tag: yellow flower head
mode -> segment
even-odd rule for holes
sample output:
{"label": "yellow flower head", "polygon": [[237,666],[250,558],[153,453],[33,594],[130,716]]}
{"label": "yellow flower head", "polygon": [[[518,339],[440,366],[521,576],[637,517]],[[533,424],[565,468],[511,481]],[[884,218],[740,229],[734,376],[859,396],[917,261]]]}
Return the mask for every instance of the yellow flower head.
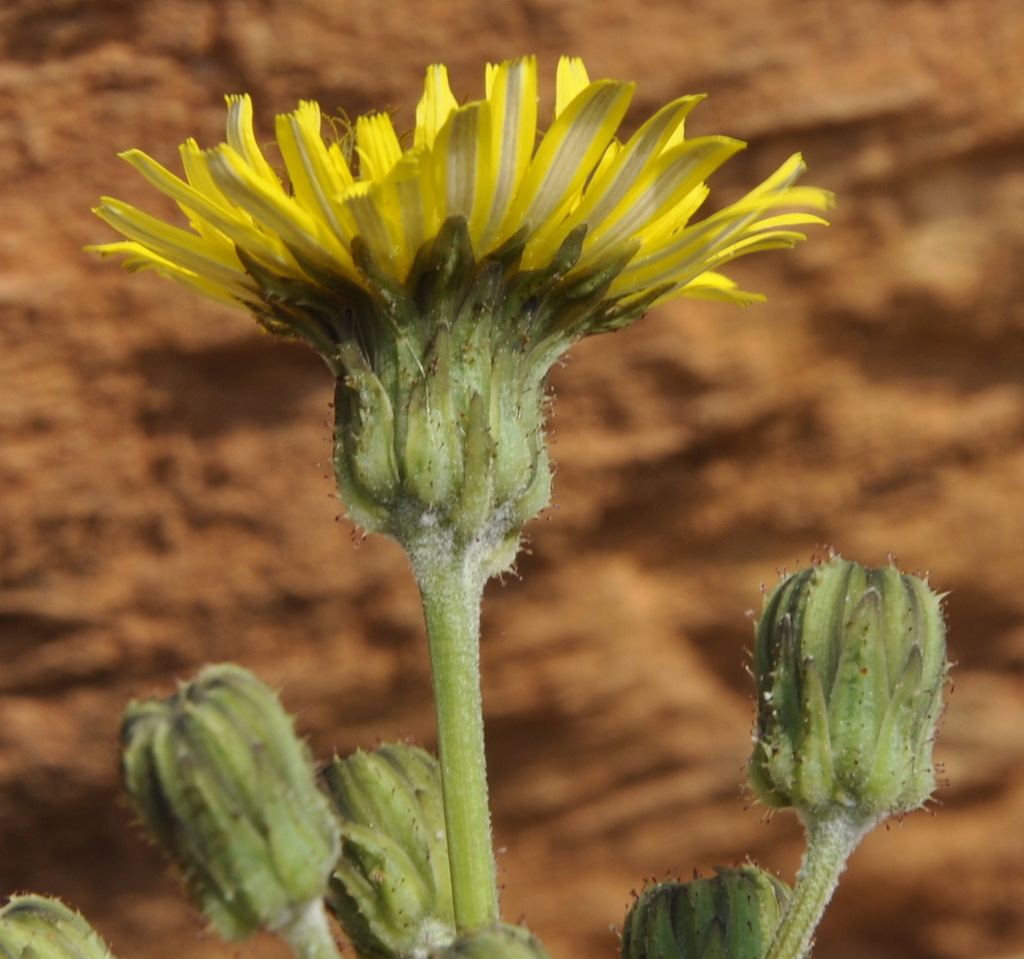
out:
{"label": "yellow flower head", "polygon": [[122,155],[152,184],[175,201],[188,218],[191,230],[165,223],[108,196],[94,212],[129,239],[93,248],[104,254],[128,254],[128,269],[150,267],[213,298],[252,308],[269,292],[251,267],[281,278],[320,285],[333,274],[373,293],[375,283],[359,265],[354,247],[362,244],[374,273],[405,284],[418,253],[450,217],[464,217],[475,258],[482,259],[516,237],[526,240],[516,270],[547,267],[573,230],[585,229],[581,252],[568,273],[580,275],[611,260],[626,260],[604,296],[623,306],[643,300],[646,306],[679,295],[719,298],[744,303],[761,297],[740,291],[716,269],[723,263],[755,250],[792,245],[804,237],[791,227],[823,221],[796,208],[823,210],[831,200],[826,190],[793,185],[805,168],[798,154],[741,200],[698,222],[689,221],[707,195],[706,177],[745,144],[723,136],[684,138],[684,119],[702,97],[685,96],[660,109],[624,144],[614,138],[632,97],[634,84],[608,80],[591,82],[580,59],[562,58],[558,68],[555,117],[549,129],[538,135],[536,59],[529,57],[487,67],[485,98],[459,107],[442,64],[429,67],[411,144],[404,146],[386,113],[358,117],[349,139],[324,141],[320,106],[310,100],[276,119],[276,133],[284,170],[268,162],[255,139],[249,96],[228,97],[227,142],[204,151],[192,139],[181,145],[184,181],[136,149]]}
{"label": "yellow flower head", "polygon": [[744,145],[727,137],[684,137],[684,120],[701,97],[682,97],[661,109],[624,143],[614,137],[634,93],[632,83],[590,80],[580,59],[563,58],[559,64],[554,119],[546,131],[538,133],[536,60],[530,57],[487,67],[485,98],[459,106],[442,65],[429,67],[411,141],[402,142],[387,114],[361,116],[339,137],[325,139],[319,106],[309,101],[275,121],[280,158],[268,162],[254,135],[249,97],[228,97],[227,142],[204,151],[191,139],[181,146],[184,180],[135,149],[123,155],[151,184],[178,203],[191,228],[170,225],[116,199],[104,198],[95,212],[128,239],[92,248],[104,254],[125,254],[128,269],[149,268],[218,300],[247,308],[268,330],[305,340],[336,374],[336,474],[349,513],[366,528],[393,534],[412,551],[425,530],[440,530],[479,547],[481,569],[495,571],[514,556],[521,524],[548,501],[550,478],[543,432],[545,375],[562,351],[584,335],[624,326],[657,302],[685,294],[743,303],[761,298],[738,288],[717,269],[729,260],[757,250],[791,246],[804,237],[792,227],[815,223],[832,198],[825,190],[793,185],[805,168],[798,154],[742,199],[694,223],[690,219],[707,197],[706,177]]}

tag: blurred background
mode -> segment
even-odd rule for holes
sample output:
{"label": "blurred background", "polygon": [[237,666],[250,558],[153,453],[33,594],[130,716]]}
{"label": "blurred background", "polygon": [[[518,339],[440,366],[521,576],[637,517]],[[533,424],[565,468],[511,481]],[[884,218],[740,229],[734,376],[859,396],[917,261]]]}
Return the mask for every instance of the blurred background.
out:
{"label": "blurred background", "polygon": [[329,373],[312,353],[260,334],[251,320],[149,275],[131,277],[80,249],[115,237],[88,209],[106,193],[163,213],[168,207],[115,154],[136,146],[177,170],[177,145],[191,135],[207,146],[224,139],[224,93],[251,92],[263,141],[273,138],[273,116],[313,97],[330,113],[395,108],[399,129],[411,127],[426,64],[446,61],[458,97],[482,96],[484,63],[537,52],[549,109],[558,55],[583,55],[592,76],[637,80],[629,130],[674,96],[706,91],[687,132],[739,136],[751,147],[712,179],[712,203],[737,198],[797,149],[806,153],[809,182],[838,192],[834,221],[795,253],[760,254],[728,272],[770,302],[747,309],[684,300],[655,310],[631,329],[581,343],[552,378],[556,502],[534,524],[516,572],[487,590],[483,652],[494,812],[507,918],[527,921],[558,959],[612,959],[625,907],[644,881],[753,858],[792,881],[803,844],[793,817],[766,818],[741,790],[753,715],[746,657],[763,588],[831,546],[858,562],[927,571],[947,600],[955,684],[938,746],[948,782],[931,810],[877,831],[856,854],[819,936],[819,959],[1010,959],[1024,952],[1024,49],[1021,0],[636,0],[2,0],[0,29],[0,894],[30,890],[62,896],[93,919],[122,959],[284,955],[273,941],[226,948],[208,935],[118,795],[117,723],[128,698],[165,693],[205,662],[235,659],[278,687],[319,756],[400,737],[433,742],[429,679],[416,588],[395,545],[355,534],[329,480]]}

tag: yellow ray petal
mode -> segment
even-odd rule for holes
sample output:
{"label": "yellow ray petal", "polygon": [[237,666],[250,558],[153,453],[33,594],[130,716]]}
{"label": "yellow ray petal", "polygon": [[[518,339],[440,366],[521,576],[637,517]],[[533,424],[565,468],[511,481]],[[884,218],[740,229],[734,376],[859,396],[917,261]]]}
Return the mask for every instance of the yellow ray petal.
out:
{"label": "yellow ray petal", "polygon": [[565,235],[579,223],[588,222],[596,228],[610,217],[629,192],[636,190],[636,183],[650,166],[662,153],[666,144],[691,110],[700,101],[700,97],[686,97],[666,106],[647,121],[628,142],[618,150],[595,174],[588,185],[582,201],[562,229]]}
{"label": "yellow ray petal", "polygon": [[234,291],[251,288],[244,270],[235,253],[233,246],[225,244],[219,248],[193,233],[168,224],[121,201],[108,197],[102,197],[100,205],[92,211],[115,229],[166,260],[176,262],[189,271],[199,274]]}
{"label": "yellow ray petal", "polygon": [[[284,266],[289,261],[280,242],[254,227],[251,217],[228,200],[210,176],[205,160],[199,164],[210,184],[209,189],[203,192],[179,179],[141,151],[131,150],[121,155],[130,163],[155,187],[176,202],[197,228],[201,223],[203,230],[199,230],[212,239],[211,230],[218,231],[233,242]],[[190,171],[190,178],[202,179],[197,169]]]}
{"label": "yellow ray petal", "polygon": [[249,94],[226,96],[228,107],[227,142],[245,161],[259,177],[281,189],[280,180],[260,150],[253,131],[253,109]]}
{"label": "yellow ray petal", "polygon": [[[357,225],[358,233],[378,268],[385,270],[402,279],[399,275],[399,263],[408,258],[396,234],[401,225],[401,219],[397,217],[393,202],[387,202],[388,191],[381,183],[365,183],[352,190],[346,200],[346,206],[350,210]],[[391,197],[398,199],[392,190]]]}
{"label": "yellow ray petal", "polygon": [[671,207],[635,234],[641,242],[640,256],[647,256],[666,245],[679,235],[687,226],[692,218],[703,204],[710,192],[709,186],[702,182],[688,193],[679,196]]}
{"label": "yellow ray petal", "polygon": [[686,200],[695,193],[709,174],[745,146],[742,142],[722,137],[708,137],[689,141],[661,157],[626,189],[615,209],[610,212],[604,222],[595,226],[589,238],[596,256],[611,245],[642,235],[646,230],[657,229],[659,219],[669,220],[674,230],[682,225],[681,215],[685,212],[689,216],[692,211]]}
{"label": "yellow ray petal", "polygon": [[433,64],[427,70],[423,94],[416,108],[416,124],[414,138],[414,147],[430,147],[451,113],[458,105],[449,84],[447,68],[441,64]]}
{"label": "yellow ray petal", "polygon": [[474,245],[478,246],[483,225],[490,210],[488,203],[492,194],[494,163],[492,158],[491,111],[488,101],[477,101],[453,112],[440,132],[430,153],[430,160],[434,173],[434,185],[442,219],[451,216],[462,216],[467,220]]}
{"label": "yellow ray petal", "polygon": [[[210,151],[206,155],[211,175],[225,196],[252,216],[263,228],[262,232],[271,231],[279,237],[284,249],[290,247],[326,269],[336,268],[347,256],[338,239],[331,234],[323,223],[302,209],[294,199],[271,187],[250,168],[232,148],[225,144]],[[288,255],[290,275],[302,275]]]}
{"label": "yellow ray petal", "polygon": [[321,118],[319,106],[306,100],[294,113],[278,116],[276,124],[278,140],[295,197],[301,207],[313,217],[321,219],[340,242],[331,249],[342,259],[346,273],[354,269],[346,251],[353,235],[353,223],[344,214],[338,200],[351,185],[351,181],[346,182],[331,159],[320,133]]}
{"label": "yellow ray petal", "polygon": [[427,151],[415,148],[403,155],[402,159],[374,193],[374,201],[379,208],[383,218],[390,224],[388,234],[394,245],[393,263],[396,278],[404,280],[419,248],[431,237],[435,236],[441,224],[440,206],[435,191],[432,169],[425,161]]}
{"label": "yellow ray petal", "polygon": [[681,295],[693,298],[712,300],[737,304],[743,306],[758,302],[762,302],[766,299],[765,295],[741,290],[735,282],[721,274],[711,271],[705,271],[694,278],[685,285],[665,296],[662,301]]}
{"label": "yellow ray petal", "polygon": [[390,172],[401,157],[402,149],[390,116],[383,112],[357,118],[356,125],[356,135],[357,151],[360,162],[359,179],[363,181],[380,180]]}
{"label": "yellow ray petal", "polygon": [[481,253],[491,249],[495,238],[508,215],[510,205],[528,169],[535,144],[537,120],[537,66],[535,57],[526,57],[490,68],[487,97],[491,108],[492,166],[488,173],[490,195],[484,199],[490,208],[480,231]]}
{"label": "yellow ray petal", "polygon": [[[832,193],[817,188],[788,186],[803,170],[802,160],[795,155],[789,159],[770,177],[740,200],[697,223],[647,244],[615,282],[633,286],[647,284],[656,285],[671,277],[694,275],[713,262],[722,262],[718,254],[749,236],[762,234],[778,225],[794,225],[818,223],[822,220],[808,210],[825,210],[833,204]],[[779,207],[804,207],[806,211],[783,214],[784,220],[766,215]]]}
{"label": "yellow ray petal", "polygon": [[555,248],[549,240],[556,231],[566,207],[579,196],[584,184],[605,151],[625,113],[633,93],[633,84],[601,81],[590,85],[571,102],[556,120],[541,142],[514,202],[501,239],[514,232],[525,222],[535,230],[524,256],[524,269],[551,259]]}
{"label": "yellow ray petal", "polygon": [[570,102],[584,90],[590,83],[589,76],[581,58],[575,57],[562,56],[559,60],[556,77],[556,100],[554,114],[556,118],[561,115]]}
{"label": "yellow ray petal", "polygon": [[345,190],[349,189],[355,182],[348,160],[345,149],[342,142],[334,141],[327,146],[328,157],[332,169]]}
{"label": "yellow ray petal", "polygon": [[206,278],[187,271],[177,263],[159,256],[140,243],[133,241],[121,241],[115,243],[87,246],[86,250],[98,253],[102,256],[121,255],[128,257],[121,263],[129,273],[152,268],[159,275],[173,280],[207,297],[232,306],[245,308],[248,302],[254,302],[260,298],[253,290],[245,289],[239,297],[232,296],[224,286]]}
{"label": "yellow ray petal", "polygon": [[[791,231],[771,230],[765,232],[756,216],[746,215],[732,222],[717,213],[714,218],[709,218],[682,230],[665,245],[644,256],[644,251],[622,272],[613,285],[613,289],[652,287],[666,282],[683,283],[707,269],[754,250],[793,245],[804,238],[803,234]],[[820,222],[820,218],[809,214],[794,214],[789,223]]]}
{"label": "yellow ray petal", "polygon": [[[247,223],[251,222],[251,218],[228,200],[223,194],[211,176],[207,163],[205,151],[191,138],[181,145],[179,152],[188,184],[194,195],[198,194],[210,204],[218,207],[227,215]],[[157,187],[165,192],[164,188],[151,179]],[[202,221],[193,225],[197,228]],[[137,156],[144,157],[144,153]]]}

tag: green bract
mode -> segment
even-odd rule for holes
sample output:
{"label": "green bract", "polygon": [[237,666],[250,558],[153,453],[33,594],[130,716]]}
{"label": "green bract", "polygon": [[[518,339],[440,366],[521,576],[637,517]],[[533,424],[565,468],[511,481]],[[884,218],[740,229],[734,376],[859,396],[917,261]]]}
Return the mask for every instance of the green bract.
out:
{"label": "green bract", "polygon": [[772,875],[752,865],[732,869],[717,869],[715,877],[683,883],[672,881],[650,886],[642,892],[626,917],[622,939],[622,959],[761,959],[773,937],[790,894],[788,887]]}
{"label": "green bract", "polygon": [[122,724],[123,770],[126,786],[147,829],[181,869],[189,890],[220,937],[240,940],[261,929],[285,931],[322,898],[339,852],[338,828],[326,797],[318,790],[309,750],[295,735],[292,722],[273,692],[242,667],[229,664],[208,667],[171,698],[130,703]]}
{"label": "green bract", "polygon": [[333,761],[324,773],[341,824],[342,853],[331,880],[327,905],[345,930],[358,954],[366,959],[414,955],[452,943],[456,934],[438,762],[421,748],[396,743]]}
{"label": "green bract", "polygon": [[550,343],[550,329],[566,301],[577,297],[594,306],[601,299],[559,279],[579,254],[578,244],[560,254],[564,261],[528,274],[509,271],[526,241],[520,241],[478,263],[474,257],[465,220],[452,217],[416,261],[407,288],[398,287],[352,311],[352,336],[337,335],[337,350],[347,374],[336,386],[335,473],[348,512],[368,529],[392,534],[416,557],[417,549],[435,550],[439,534],[457,552],[468,550],[474,565],[486,575],[505,569],[517,552],[521,526],[549,502],[550,476],[544,434],[546,370],[567,345],[559,338]]}
{"label": "green bract", "polygon": [[919,808],[935,789],[932,747],[948,666],[940,599],[921,578],[901,573],[893,566],[872,570],[835,557],[785,578],[768,597],[756,629],[754,663],[757,704],[756,744],[749,766],[750,782],[761,799],[773,807],[794,807],[807,821],[844,810],[866,825]]}
{"label": "green bract", "polygon": [[33,895],[14,896],[0,911],[0,959],[112,959],[109,947],[81,916],[57,900]]}

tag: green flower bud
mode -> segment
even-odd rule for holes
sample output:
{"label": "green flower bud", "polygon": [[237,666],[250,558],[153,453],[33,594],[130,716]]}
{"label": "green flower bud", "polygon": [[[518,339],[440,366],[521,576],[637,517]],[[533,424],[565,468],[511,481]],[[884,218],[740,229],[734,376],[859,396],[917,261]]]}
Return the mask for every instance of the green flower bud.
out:
{"label": "green flower bud", "polygon": [[405,744],[393,744],[333,761],[323,773],[341,823],[342,852],[331,881],[327,904],[351,940],[357,953],[366,959],[413,955],[451,943],[456,935],[439,768],[435,759],[422,749]]}
{"label": "green flower bud", "polygon": [[295,735],[292,721],[274,693],[248,671],[231,664],[208,667],[170,698],[130,703],[122,724],[124,781],[147,829],[181,869],[190,893],[221,937],[231,940],[246,938],[258,930],[284,931],[325,894],[329,876],[339,853],[338,827],[326,797],[318,790],[309,750]]}
{"label": "green flower bud", "polygon": [[770,944],[790,895],[790,889],[777,878],[751,864],[733,869],[717,869],[715,877],[687,882],[664,882],[649,887],[642,892],[626,917],[622,939],[621,959],[761,959]]}
{"label": "green flower bud", "polygon": [[756,629],[754,656],[757,714],[755,746],[749,766],[750,783],[762,800],[773,807],[793,807],[807,823],[840,810],[871,826],[890,815],[902,815],[926,803],[935,788],[932,748],[948,669],[941,601],[924,580],[889,567],[871,570],[836,557],[785,578],[768,597]]}
{"label": "green flower bud", "polygon": [[0,910],[0,959],[112,959],[109,947],[83,917],[57,900],[34,895],[13,896]]}
{"label": "green flower bud", "polygon": [[526,928],[506,923],[495,923],[475,930],[458,938],[448,947],[434,952],[431,959],[550,959],[550,955],[538,939],[531,934]]}

